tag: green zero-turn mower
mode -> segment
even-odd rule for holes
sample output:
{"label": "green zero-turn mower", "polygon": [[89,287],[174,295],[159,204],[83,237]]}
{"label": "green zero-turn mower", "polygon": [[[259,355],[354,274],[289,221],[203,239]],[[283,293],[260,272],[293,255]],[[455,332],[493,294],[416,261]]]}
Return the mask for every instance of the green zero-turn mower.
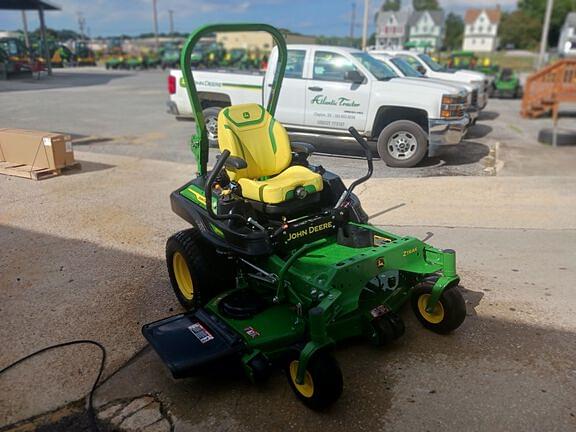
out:
{"label": "green zero-turn mower", "polygon": [[[448,333],[460,326],[465,318],[465,303],[459,290],[454,251],[437,249],[416,238],[397,235],[368,224],[368,218],[352,190],[369,179],[373,170],[371,153],[364,139],[352,127],[349,131],[366,153],[368,173],[347,187],[336,174],[307,162],[313,148],[308,144],[290,142],[285,129],[274,117],[287,60],[286,44],[279,30],[264,24],[221,24],[202,27],[190,35],[182,51],[181,65],[189,97],[195,113],[197,134],[192,138],[191,147],[197,161],[198,176],[171,194],[172,210],[193,226],[170,237],[165,248],[170,281],[178,299],[188,312],[145,325],[141,331],[176,378],[237,368],[255,382],[265,380],[276,367],[284,369],[292,390],[303,403],[313,409],[325,409],[340,397],[343,387],[342,373],[332,353],[335,344],[354,338],[362,338],[377,346],[386,344],[404,334],[404,324],[398,313],[405,303],[410,303],[417,317],[425,327],[438,333]],[[201,104],[192,73],[190,60],[194,45],[204,34],[228,31],[266,31],[272,35],[279,50],[279,61],[267,109],[255,103],[225,107],[219,115],[219,145],[221,154],[212,170],[207,171],[208,139]]]}
{"label": "green zero-turn mower", "polygon": [[500,72],[496,77],[494,84],[494,93],[497,97],[502,98],[507,97],[514,98],[518,98],[521,94],[522,90],[519,77],[511,68],[503,68]]}

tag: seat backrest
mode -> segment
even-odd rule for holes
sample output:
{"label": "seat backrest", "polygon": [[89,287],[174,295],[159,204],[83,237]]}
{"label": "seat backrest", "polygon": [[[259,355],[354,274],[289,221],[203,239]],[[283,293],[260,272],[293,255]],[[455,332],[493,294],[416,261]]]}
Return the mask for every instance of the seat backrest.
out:
{"label": "seat backrest", "polygon": [[229,150],[232,156],[236,156],[246,160],[247,168],[234,172],[228,171],[229,176],[233,181],[242,178],[259,179],[259,178],[277,175],[289,166],[291,162],[291,149],[289,137],[284,127],[271,116],[260,104],[242,104],[230,106],[221,110],[218,117],[218,139],[220,151]]}

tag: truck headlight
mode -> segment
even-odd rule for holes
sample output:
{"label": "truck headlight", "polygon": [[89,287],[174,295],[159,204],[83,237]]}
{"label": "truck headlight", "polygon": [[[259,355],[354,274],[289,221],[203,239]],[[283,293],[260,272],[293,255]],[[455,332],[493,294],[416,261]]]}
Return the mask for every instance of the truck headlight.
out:
{"label": "truck headlight", "polygon": [[464,105],[466,102],[466,97],[459,95],[443,95],[442,99],[441,110],[440,114],[442,118],[461,118],[464,114]]}
{"label": "truck headlight", "polygon": [[443,95],[442,100],[442,104],[445,105],[449,105],[461,103],[461,97],[458,95]]}

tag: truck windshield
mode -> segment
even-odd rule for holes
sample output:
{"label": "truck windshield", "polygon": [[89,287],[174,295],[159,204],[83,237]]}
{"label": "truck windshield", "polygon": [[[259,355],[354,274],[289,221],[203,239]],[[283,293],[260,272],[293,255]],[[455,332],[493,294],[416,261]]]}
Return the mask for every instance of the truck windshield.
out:
{"label": "truck windshield", "polygon": [[357,52],[352,54],[352,56],[359,60],[361,64],[371,72],[377,80],[384,81],[398,76],[391,68],[368,54],[364,52]]}
{"label": "truck windshield", "polygon": [[430,68],[431,69],[436,72],[440,72],[445,71],[445,68],[437,63],[430,57],[426,54],[419,54],[418,57],[427,64]]}
{"label": "truck windshield", "polygon": [[399,57],[394,57],[389,60],[407,77],[416,77],[420,78],[425,76],[411,66],[408,62],[403,59]]}

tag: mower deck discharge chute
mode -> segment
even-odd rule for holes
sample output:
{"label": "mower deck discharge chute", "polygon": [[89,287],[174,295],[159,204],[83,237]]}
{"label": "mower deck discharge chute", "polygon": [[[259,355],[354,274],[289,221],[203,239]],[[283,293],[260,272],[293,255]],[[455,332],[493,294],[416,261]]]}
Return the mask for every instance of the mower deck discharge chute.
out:
{"label": "mower deck discharge chute", "polygon": [[[307,161],[314,148],[308,144],[291,142],[284,128],[274,117],[287,60],[285,41],[275,28],[262,24],[223,24],[202,27],[190,36],[182,51],[181,65],[189,96],[196,115],[197,135],[192,138],[192,149],[197,161],[198,176],[171,194],[172,210],[193,226],[176,234],[167,241],[166,254],[170,281],[179,301],[189,312],[144,325],[143,334],[177,378],[240,366],[252,381],[259,382],[267,378],[275,366],[283,368],[295,395],[311,409],[325,409],[339,398],[343,387],[342,373],[331,351],[336,344],[348,339],[362,337],[376,346],[385,345],[404,334],[404,324],[397,312],[409,301],[417,317],[424,326],[438,333],[448,333],[460,326],[465,317],[465,303],[457,287],[459,278],[456,272],[454,251],[437,249],[416,238],[396,235],[368,224],[368,218],[353,190],[372,176],[372,155],[363,137],[353,128],[348,129],[365,152],[369,172],[346,188],[339,176]],[[226,31],[266,31],[273,36],[279,52],[279,62],[267,108],[252,103],[224,108],[218,118],[220,156],[212,170],[207,171],[208,141],[201,104],[191,71],[191,56],[195,43],[205,34]]]}

